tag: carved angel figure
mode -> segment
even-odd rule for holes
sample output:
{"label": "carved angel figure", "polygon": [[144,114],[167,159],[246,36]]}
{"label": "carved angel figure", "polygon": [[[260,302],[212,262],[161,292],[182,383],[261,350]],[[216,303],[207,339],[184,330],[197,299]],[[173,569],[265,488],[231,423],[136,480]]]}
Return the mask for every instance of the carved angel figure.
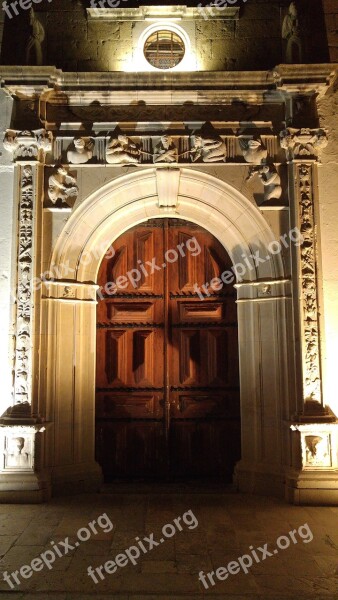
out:
{"label": "carved angel figure", "polygon": [[141,154],[140,150],[136,144],[125,135],[120,134],[116,138],[112,138],[108,143],[106,150],[106,159],[109,164],[135,164],[139,163]]}
{"label": "carved angel figure", "polygon": [[253,138],[249,138],[240,137],[239,140],[240,146],[243,152],[243,156],[246,162],[252,164],[259,165],[266,160],[268,155],[267,150],[260,139]]}
{"label": "carved angel figure", "polygon": [[279,200],[282,195],[281,179],[274,166],[264,165],[260,169],[255,168],[251,169],[251,171],[247,179],[248,180],[252,179],[255,175],[259,176],[263,184],[264,188],[264,201],[266,202],[272,200]]}
{"label": "carved angel figure", "polygon": [[291,2],[288,12],[284,19],[282,29],[282,39],[287,40],[287,44],[285,58],[287,63],[302,63],[302,42],[301,44],[299,25],[297,8],[295,2]]}
{"label": "carved angel figure", "polygon": [[78,193],[78,189],[75,178],[69,175],[66,169],[62,166],[57,168],[56,173],[50,176],[49,179],[48,196],[54,205],[59,199],[64,203],[68,204],[67,200],[72,199],[76,199]]}
{"label": "carved angel figure", "polygon": [[206,163],[215,162],[226,162],[227,151],[226,146],[224,142],[221,138],[213,137],[205,137],[199,134],[195,134],[192,139],[194,139],[192,149],[191,148],[192,160],[193,162],[197,162],[199,159]]}
{"label": "carved angel figure", "polygon": [[75,138],[71,147],[67,152],[67,159],[70,163],[77,164],[84,164],[91,160],[93,156],[93,150],[94,144],[92,140],[87,138],[82,137],[80,138]]}
{"label": "carved angel figure", "polygon": [[45,38],[45,31],[43,26],[39,19],[36,16],[32,7],[30,13],[30,24],[31,32],[27,43],[26,50],[26,63],[27,65],[31,63],[31,59],[32,51],[35,51],[35,64],[38,66],[42,65],[43,59],[42,47],[42,43]]}
{"label": "carved angel figure", "polygon": [[154,163],[163,162],[169,163],[178,162],[178,151],[171,137],[167,135],[163,135],[160,140],[160,142],[156,145],[153,160]]}

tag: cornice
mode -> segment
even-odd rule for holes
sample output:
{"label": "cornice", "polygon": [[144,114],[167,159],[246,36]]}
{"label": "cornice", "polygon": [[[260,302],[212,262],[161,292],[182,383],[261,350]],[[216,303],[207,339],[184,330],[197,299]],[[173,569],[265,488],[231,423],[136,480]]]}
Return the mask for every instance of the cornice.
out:
{"label": "cornice", "polygon": [[[138,21],[163,19],[168,20],[200,20],[204,19],[202,10],[195,7],[188,7],[185,5],[171,6],[142,6],[135,8],[87,8],[88,20],[107,21],[117,21],[121,22],[126,21]],[[223,6],[212,13],[213,20],[238,20],[240,7],[231,7]]]}
{"label": "cornice", "polygon": [[65,93],[70,95],[95,91],[105,93],[123,91],[150,91],[155,92],[180,90],[199,91],[207,90],[223,91],[237,96],[241,92],[252,94],[269,91],[279,91],[287,93],[324,93],[332,83],[337,72],[338,63],[327,64],[293,65],[279,65],[268,71],[235,71],[173,72],[160,73],[156,72],[143,73],[107,72],[64,72],[54,67],[6,66],[0,66],[0,86],[14,96],[39,96],[52,91]]}

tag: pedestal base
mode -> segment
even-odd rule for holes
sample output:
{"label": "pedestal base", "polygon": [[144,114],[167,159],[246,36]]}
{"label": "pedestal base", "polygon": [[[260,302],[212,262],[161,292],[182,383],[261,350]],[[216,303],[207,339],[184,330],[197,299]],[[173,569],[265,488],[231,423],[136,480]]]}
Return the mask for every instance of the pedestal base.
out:
{"label": "pedestal base", "polygon": [[320,471],[308,471],[290,471],[286,474],[285,491],[286,500],[291,503],[298,505],[316,505],[321,506],[325,505],[338,506],[338,471],[335,472],[322,470]]}
{"label": "pedestal base", "polygon": [[0,503],[12,503],[23,504],[40,503],[48,501],[51,497],[51,483],[50,472],[47,470],[41,473],[10,473],[2,474],[0,480]]}

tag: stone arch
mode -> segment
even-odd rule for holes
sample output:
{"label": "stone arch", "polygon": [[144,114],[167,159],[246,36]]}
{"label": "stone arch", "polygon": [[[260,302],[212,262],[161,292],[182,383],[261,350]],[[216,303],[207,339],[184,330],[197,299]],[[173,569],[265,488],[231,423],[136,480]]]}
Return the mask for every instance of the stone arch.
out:
{"label": "stone arch", "polygon": [[[283,458],[287,444],[283,427],[284,408],[292,405],[293,366],[293,320],[291,298],[291,283],[285,276],[282,257],[271,250],[270,243],[275,241],[272,231],[258,208],[236,189],[212,176],[194,169],[144,168],[115,179],[92,194],[75,211],[60,234],[53,251],[50,266],[58,265],[58,280],[43,283],[42,295],[41,354],[44,358],[40,376],[40,412],[55,423],[47,435],[46,463],[53,468],[53,490],[70,486],[76,490],[96,487],[100,479],[100,470],[94,459],[96,311],[96,282],[100,263],[109,245],[126,230],[150,218],[173,217],[192,221],[208,230],[223,244],[234,264],[250,261],[251,265],[244,282],[238,282],[238,317],[242,436],[242,459],[235,470],[238,489],[282,495],[284,476]],[[251,255],[257,252],[267,259],[254,267]]]}
{"label": "stone arch", "polygon": [[[131,227],[150,218],[173,216],[191,221],[207,229],[224,245],[234,264],[243,263],[244,257],[253,265],[252,271],[248,269],[248,280],[254,281],[284,278],[284,270],[281,256],[272,253],[269,246],[275,239],[271,230],[261,213],[247,198],[236,189],[208,174],[189,169],[180,169],[177,203],[175,209],[159,207],[158,200],[156,169],[145,169],[112,181],[87,198],[72,215],[57,242],[51,262],[59,266],[60,279],[67,279],[69,272],[74,273],[77,282],[96,282],[98,270],[104,251],[99,255],[96,248],[103,248],[105,243],[109,245],[122,233]],[[258,249],[261,257],[270,257],[255,269],[251,257]],[[66,271],[62,271],[63,265],[67,265]]]}

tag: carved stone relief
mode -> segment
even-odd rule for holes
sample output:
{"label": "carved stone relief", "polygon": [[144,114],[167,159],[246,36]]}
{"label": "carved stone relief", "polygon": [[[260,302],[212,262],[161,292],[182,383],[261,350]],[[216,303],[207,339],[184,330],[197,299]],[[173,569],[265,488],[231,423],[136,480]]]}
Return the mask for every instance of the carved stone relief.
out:
{"label": "carved stone relief", "polygon": [[31,402],[31,386],[30,382],[31,368],[31,344],[32,322],[32,289],[33,267],[33,255],[32,251],[33,241],[33,206],[34,200],[33,177],[32,167],[29,165],[24,165],[21,171],[21,184],[19,214],[18,265],[17,291],[16,295],[17,303],[16,338],[14,376],[14,397],[15,403]]}
{"label": "carved stone relief", "polygon": [[178,150],[171,137],[165,134],[160,139],[159,143],[155,147],[153,157],[153,163],[174,163],[178,162]]}
{"label": "carved stone relief", "polygon": [[303,239],[300,248],[302,305],[303,343],[303,371],[305,400],[315,400],[321,403],[321,383],[319,337],[318,303],[317,290],[316,256],[315,241],[315,226],[312,171],[312,166],[308,164],[296,164],[296,171],[298,191],[299,224]]}
{"label": "carved stone relief", "polygon": [[84,164],[93,158],[93,151],[94,143],[92,139],[88,138],[81,137],[79,138],[75,138],[72,144],[67,152],[67,159],[69,163],[76,164]]}
{"label": "carved stone relief", "polygon": [[263,163],[267,160],[268,154],[267,150],[263,144],[262,140],[259,138],[251,138],[239,137],[240,144],[243,154],[245,161],[250,164],[259,165]]}
{"label": "carved stone relief", "polygon": [[[6,150],[12,153],[14,161],[36,161],[40,158],[44,159],[45,154],[52,151],[53,137],[52,133],[43,129],[31,131],[29,130],[20,131],[8,129],[5,133],[3,144]],[[44,156],[39,157],[39,153]]]}
{"label": "carved stone relief", "polygon": [[330,436],[322,434],[323,435],[309,435],[305,436],[305,467],[327,467],[331,466]]}
{"label": "carved stone relief", "polygon": [[251,168],[248,176],[246,181],[250,181],[255,175],[258,175],[264,187],[264,202],[267,202],[275,200],[280,200],[282,195],[281,179],[274,165],[264,165],[260,167],[255,167]]}
{"label": "carved stone relief", "polygon": [[51,205],[45,204],[45,208],[52,208],[69,210],[73,207],[78,195],[78,187],[75,179],[67,170],[64,166],[59,165],[55,167],[54,172],[49,176],[48,183],[48,195]]}
{"label": "carved stone relief", "polygon": [[280,133],[281,146],[286,152],[286,156],[288,160],[292,160],[295,158],[301,158],[305,156],[318,157],[320,153],[328,144],[327,132],[323,129],[301,129],[287,128]]}
{"label": "carved stone relief", "polygon": [[126,135],[120,134],[116,136],[118,137],[113,137],[108,141],[106,149],[106,160],[108,164],[136,164],[140,162],[141,151],[137,144],[136,144],[129,138]]}
{"label": "carved stone relief", "polygon": [[14,435],[8,435],[5,439],[4,468],[12,470],[31,470],[33,465],[33,461],[31,443],[31,439]]}
{"label": "carved stone relief", "polygon": [[85,164],[92,161],[98,164],[106,163],[119,166],[126,164],[156,164],[193,163],[198,162],[203,163],[246,162],[253,165],[260,165],[266,162],[280,162],[281,156],[280,148],[277,142],[279,138],[272,133],[259,136],[222,133],[204,123],[201,129],[191,132],[184,133],[165,131],[161,134],[132,132],[127,135],[118,128],[110,135],[103,132],[93,136],[69,138],[66,134],[63,138],[59,135],[55,138],[54,149],[54,163],[71,164]]}

